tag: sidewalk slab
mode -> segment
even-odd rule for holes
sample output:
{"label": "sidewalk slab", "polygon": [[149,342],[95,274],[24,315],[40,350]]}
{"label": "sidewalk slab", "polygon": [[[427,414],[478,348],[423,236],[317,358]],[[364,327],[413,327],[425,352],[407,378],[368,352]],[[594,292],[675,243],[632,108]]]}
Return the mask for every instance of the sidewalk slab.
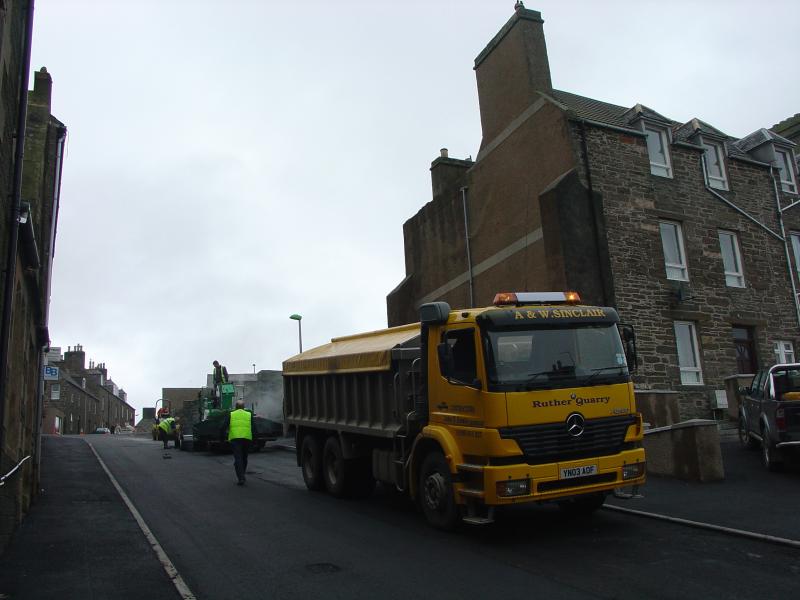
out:
{"label": "sidewalk slab", "polygon": [[758,451],[747,450],[741,447],[736,439],[727,436],[720,440],[725,473],[725,480],[702,483],[685,481],[664,477],[648,476],[647,482],[640,490],[645,498],[626,501],[610,497],[607,504],[727,527],[768,535],[796,540],[800,540],[800,506],[797,501],[800,496],[800,469],[795,465],[788,465],[783,472],[769,473],[761,465]]}
{"label": "sidewalk slab", "polygon": [[175,600],[179,595],[133,517],[98,462],[84,438],[67,436],[42,436],[42,492],[29,513],[15,533],[6,551],[0,558],[0,598],[6,597],[18,600],[64,598],[99,598],[165,600]]}

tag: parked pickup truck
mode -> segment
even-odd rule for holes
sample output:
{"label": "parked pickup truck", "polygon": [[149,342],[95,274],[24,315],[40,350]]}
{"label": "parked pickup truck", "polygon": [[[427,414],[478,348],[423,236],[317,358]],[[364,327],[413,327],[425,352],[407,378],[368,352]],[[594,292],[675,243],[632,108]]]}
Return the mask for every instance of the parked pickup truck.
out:
{"label": "parked pickup truck", "polygon": [[743,446],[756,449],[760,443],[762,463],[770,471],[778,470],[782,465],[784,459],[791,453],[800,454],[800,364],[778,364],[759,371],[749,387],[740,388],[741,403],[739,415],[739,439]]}

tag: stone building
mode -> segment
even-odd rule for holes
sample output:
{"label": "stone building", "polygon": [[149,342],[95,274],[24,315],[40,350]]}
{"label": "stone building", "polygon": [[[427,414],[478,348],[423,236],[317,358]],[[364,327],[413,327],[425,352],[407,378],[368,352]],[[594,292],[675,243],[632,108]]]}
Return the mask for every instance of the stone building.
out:
{"label": "stone building", "polygon": [[49,357],[49,366],[58,369],[54,379],[45,382],[45,431],[64,434],[90,433],[98,427],[107,427],[113,431],[128,425],[134,426],[135,409],[126,403],[124,390],[119,389],[113,381],[108,378],[105,363],[96,364],[90,362],[87,369],[85,359],[85,352],[80,344],[69,348],[63,356]]}
{"label": "stone building", "polygon": [[33,3],[22,0],[4,0],[0,5],[0,262],[0,372],[0,477],[13,472],[0,488],[0,551],[38,492],[42,411],[42,382],[43,350],[49,342],[48,313],[51,274],[58,209],[61,167],[66,129],[50,112],[51,78],[44,69],[36,73],[33,92],[29,94],[29,61],[32,36]]}
{"label": "stone building", "polygon": [[662,424],[694,417],[709,417],[727,376],[754,371],[760,365],[794,359],[800,332],[800,313],[796,293],[800,260],[800,214],[794,142],[766,128],[740,139],[726,134],[698,118],[681,123],[639,104],[619,106],[552,88],[541,13],[520,7],[475,60],[483,139],[475,161],[451,159],[445,149],[431,165],[433,200],[404,224],[406,277],[386,298],[389,326],[416,321],[419,305],[441,299],[456,307],[489,305],[497,291],[577,290],[586,303],[615,306],[622,321],[636,326],[640,364],[634,378],[640,403],[661,414]]}

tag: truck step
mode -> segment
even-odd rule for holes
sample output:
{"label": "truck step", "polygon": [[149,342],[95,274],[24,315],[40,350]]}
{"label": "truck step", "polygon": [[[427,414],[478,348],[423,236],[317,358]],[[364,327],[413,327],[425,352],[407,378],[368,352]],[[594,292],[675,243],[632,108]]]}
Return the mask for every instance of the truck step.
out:
{"label": "truck step", "polygon": [[457,469],[462,471],[479,472],[483,472],[484,468],[486,468],[482,465],[463,463],[465,464],[458,464]]}
{"label": "truck step", "polygon": [[494,523],[494,519],[489,517],[467,516],[462,519],[465,523],[473,525],[486,525]]}
{"label": "truck step", "polygon": [[472,489],[459,489],[458,492],[460,495],[476,498],[482,498],[486,495],[482,490]]}

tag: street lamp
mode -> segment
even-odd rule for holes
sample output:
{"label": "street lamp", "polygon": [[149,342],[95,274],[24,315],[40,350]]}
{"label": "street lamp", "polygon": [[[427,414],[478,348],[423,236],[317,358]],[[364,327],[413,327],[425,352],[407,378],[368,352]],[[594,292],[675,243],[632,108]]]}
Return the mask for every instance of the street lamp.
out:
{"label": "street lamp", "polygon": [[255,375],[256,371],[256,364],[254,363],[252,364],[253,368],[253,372]]}
{"label": "street lamp", "polygon": [[301,324],[302,316],[298,314],[292,314],[289,318],[298,322],[299,344],[299,350],[302,354],[302,331]]}

